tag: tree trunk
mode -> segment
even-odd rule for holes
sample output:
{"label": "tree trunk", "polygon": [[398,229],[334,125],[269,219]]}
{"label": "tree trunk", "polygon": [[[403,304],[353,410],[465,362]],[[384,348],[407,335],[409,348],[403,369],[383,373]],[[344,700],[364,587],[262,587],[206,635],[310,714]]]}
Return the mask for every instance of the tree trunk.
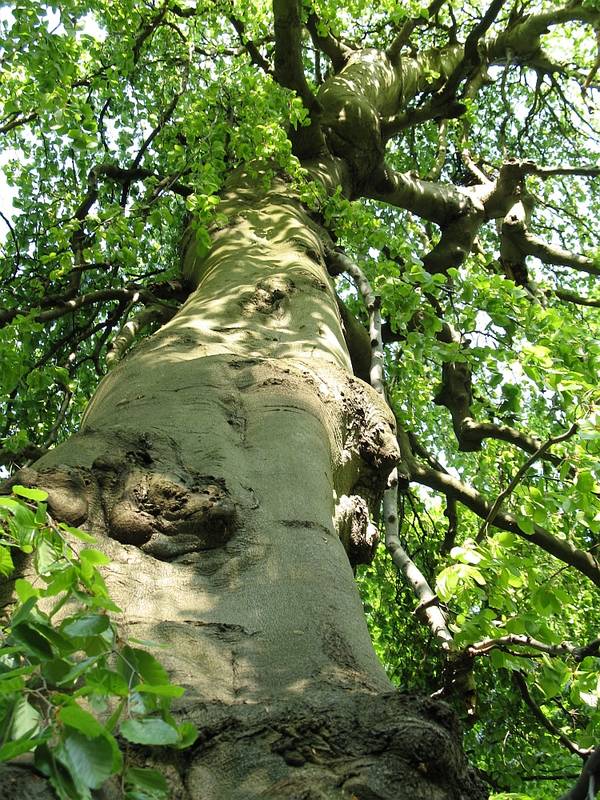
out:
{"label": "tree trunk", "polygon": [[454,718],[445,705],[396,692],[372,650],[350,563],[368,559],[374,544],[368,509],[374,514],[397,453],[393,416],[371,388],[353,375],[335,295],[323,258],[326,235],[281,179],[264,188],[264,175],[237,174],[225,191],[220,209],[229,217],[205,259],[197,259],[191,234],[184,255],[184,271],[196,289],[176,316],[137,348],[103,380],[85,415],[80,432],[19,475],[17,480],[46,488],[54,515],[98,534],[112,559],[106,582],[123,612],[120,622],[125,635],[159,642],[167,648],[157,653],[176,681],[188,689],[177,712],[199,725],[200,737],[193,749],[174,755],[140,754],[167,769],[176,798],[247,800],[253,798],[474,799],[488,796],[462,756]]}

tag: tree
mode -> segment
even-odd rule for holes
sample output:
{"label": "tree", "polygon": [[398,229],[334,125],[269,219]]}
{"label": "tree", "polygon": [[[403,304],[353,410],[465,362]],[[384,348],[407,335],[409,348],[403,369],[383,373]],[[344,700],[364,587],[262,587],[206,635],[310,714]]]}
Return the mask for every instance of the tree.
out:
{"label": "tree", "polygon": [[[594,729],[599,717],[598,560],[598,291],[593,219],[599,214],[596,49],[600,12],[596,1],[449,4],[311,0],[160,2],[69,0],[56,5],[20,0],[4,16],[2,137],[14,211],[4,210],[2,331],[3,462],[13,474],[9,483],[45,489],[52,518],[94,533],[112,560],[105,573],[126,635],[163,644],[162,661],[186,693],[175,710],[201,730],[193,749],[168,756],[133,749],[132,763],[161,763],[177,798],[484,798],[492,791],[573,800],[592,796],[600,781]],[[351,566],[356,568],[375,645],[399,693],[372,650]],[[467,764],[454,715],[441,699],[448,700],[467,724]],[[386,540],[374,562],[378,525]]]}

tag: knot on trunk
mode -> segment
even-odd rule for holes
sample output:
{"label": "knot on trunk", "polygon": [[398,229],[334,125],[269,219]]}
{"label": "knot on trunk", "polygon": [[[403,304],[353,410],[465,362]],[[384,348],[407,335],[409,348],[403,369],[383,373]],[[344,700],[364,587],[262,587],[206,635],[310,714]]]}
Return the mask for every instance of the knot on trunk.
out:
{"label": "knot on trunk", "polygon": [[135,545],[148,554],[162,560],[172,560],[188,553],[217,548],[225,544],[230,538],[237,526],[237,514],[235,505],[223,481],[211,476],[198,476],[189,487],[156,473],[134,471],[128,474],[119,494],[112,504],[107,516],[108,535],[122,543]]}
{"label": "knot on trunk", "polygon": [[368,507],[364,498],[358,495],[342,495],[339,499],[335,512],[334,523],[339,537],[347,553],[352,566],[370,563],[373,559],[379,538],[377,528],[370,520]]}

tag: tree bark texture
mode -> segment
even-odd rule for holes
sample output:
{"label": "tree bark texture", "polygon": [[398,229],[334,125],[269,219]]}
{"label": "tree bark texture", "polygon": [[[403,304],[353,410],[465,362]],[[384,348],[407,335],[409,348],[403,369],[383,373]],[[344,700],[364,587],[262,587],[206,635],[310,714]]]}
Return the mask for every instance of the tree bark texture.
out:
{"label": "tree bark texture", "polygon": [[[195,288],[177,315],[130,353],[102,382],[88,408],[79,433],[16,476],[18,481],[46,488],[52,514],[98,534],[112,559],[106,581],[122,612],[123,634],[167,645],[158,654],[176,682],[187,687],[177,712],[199,725],[200,738],[192,749],[171,757],[140,752],[137,757],[166,766],[175,797],[226,800],[261,798],[416,798],[442,800],[487,796],[462,754],[454,718],[445,705],[399,693],[392,688],[372,649],[350,564],[368,560],[375,544],[373,523],[387,476],[399,455],[391,411],[371,387],[353,375],[335,294],[325,263],[326,233],[309,215],[284,181],[276,179],[267,190],[260,174],[239,173],[224,192],[221,207],[229,222],[215,234],[208,257],[196,258],[193,233],[184,247],[184,271]],[[8,791],[11,771],[2,782]]]}

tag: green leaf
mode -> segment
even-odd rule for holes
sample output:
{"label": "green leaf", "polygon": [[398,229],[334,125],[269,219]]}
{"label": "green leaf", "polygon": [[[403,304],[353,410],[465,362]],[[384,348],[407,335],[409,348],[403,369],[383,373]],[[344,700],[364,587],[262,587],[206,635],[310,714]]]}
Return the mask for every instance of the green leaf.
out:
{"label": "green leaf", "polygon": [[32,737],[38,732],[42,715],[28,702],[27,696],[20,696],[13,711],[13,722],[11,731],[11,735],[14,740]]}
{"label": "green leaf", "polygon": [[131,742],[140,744],[153,745],[173,745],[178,743],[179,739],[179,735],[176,729],[159,718],[147,718],[143,719],[130,719],[121,724],[120,731],[124,738]]}
{"label": "green leaf", "polygon": [[39,596],[39,590],[34,588],[32,584],[29,581],[19,578],[15,582],[15,591],[22,604],[30,598]]}
{"label": "green leaf", "polygon": [[110,558],[105,554],[98,550],[91,548],[85,548],[80,551],[79,555],[80,559],[96,566],[103,566],[110,563]]}
{"label": "green leaf", "polygon": [[18,756],[36,749],[40,745],[48,740],[49,734],[44,736],[24,739],[6,743],[0,746],[0,762],[4,762],[12,760]]}
{"label": "green leaf", "polygon": [[133,691],[151,694],[164,697],[174,697],[172,698],[180,697],[184,694],[185,690],[183,687],[172,684],[160,685],[155,686],[141,683],[133,687]]}
{"label": "green leaf", "polygon": [[35,749],[34,763],[38,770],[48,778],[57,795],[60,800],[91,800],[91,794],[87,786],[76,783],[69,771],[57,758],[54,751],[51,751],[45,743]]}
{"label": "green leaf", "polygon": [[117,662],[117,668],[129,685],[140,682],[147,685],[160,686],[169,684],[169,678],[165,669],[151,654],[144,650],[125,646],[122,650],[119,658]]}
{"label": "green leaf", "polygon": [[70,617],[61,624],[61,631],[68,636],[81,638],[86,637],[96,636],[107,630],[110,626],[110,620],[107,615],[99,614],[85,614],[83,615]]}
{"label": "green leaf", "polygon": [[199,734],[196,726],[192,723],[188,722],[183,722],[178,728],[180,739],[177,745],[176,745],[178,749],[184,749],[191,746],[196,740]]}
{"label": "green leaf", "polygon": [[0,546],[0,575],[7,576],[11,574],[14,570],[14,566],[10,551],[7,547]]}
{"label": "green leaf", "polygon": [[115,771],[113,761],[113,749],[105,736],[99,736],[91,739],[77,732],[70,732],[57,749],[57,757],[68,770],[76,784],[93,789],[99,789],[102,785]]}
{"label": "green leaf", "polygon": [[20,643],[27,654],[41,660],[48,660],[53,658],[53,651],[47,639],[39,633],[33,625],[26,622],[24,622],[12,627],[10,638]]}
{"label": "green leaf", "polygon": [[145,768],[130,767],[125,771],[124,778],[125,784],[127,788],[140,790],[146,796],[152,800],[167,800],[169,793],[169,789],[166,780],[162,774],[156,770]]}
{"label": "green leaf", "polygon": [[42,502],[48,499],[48,493],[41,489],[25,487],[20,485],[13,485],[10,490],[16,495],[38,502]]}
{"label": "green leaf", "polygon": [[103,695],[114,695],[126,698],[129,694],[129,686],[122,676],[116,672],[100,667],[91,671],[86,674],[86,684],[97,693]]}
{"label": "green leaf", "polygon": [[78,704],[74,703],[71,705],[67,705],[59,710],[58,717],[62,723],[83,733],[86,737],[91,738],[97,737],[103,733],[104,728],[93,715],[83,709]]}
{"label": "green leaf", "polygon": [[[64,523],[59,523],[59,527],[69,533],[76,538],[84,542],[88,543],[92,543],[96,541],[95,537],[83,531],[78,528],[68,525]],[[81,552],[80,555],[81,558]]]}

